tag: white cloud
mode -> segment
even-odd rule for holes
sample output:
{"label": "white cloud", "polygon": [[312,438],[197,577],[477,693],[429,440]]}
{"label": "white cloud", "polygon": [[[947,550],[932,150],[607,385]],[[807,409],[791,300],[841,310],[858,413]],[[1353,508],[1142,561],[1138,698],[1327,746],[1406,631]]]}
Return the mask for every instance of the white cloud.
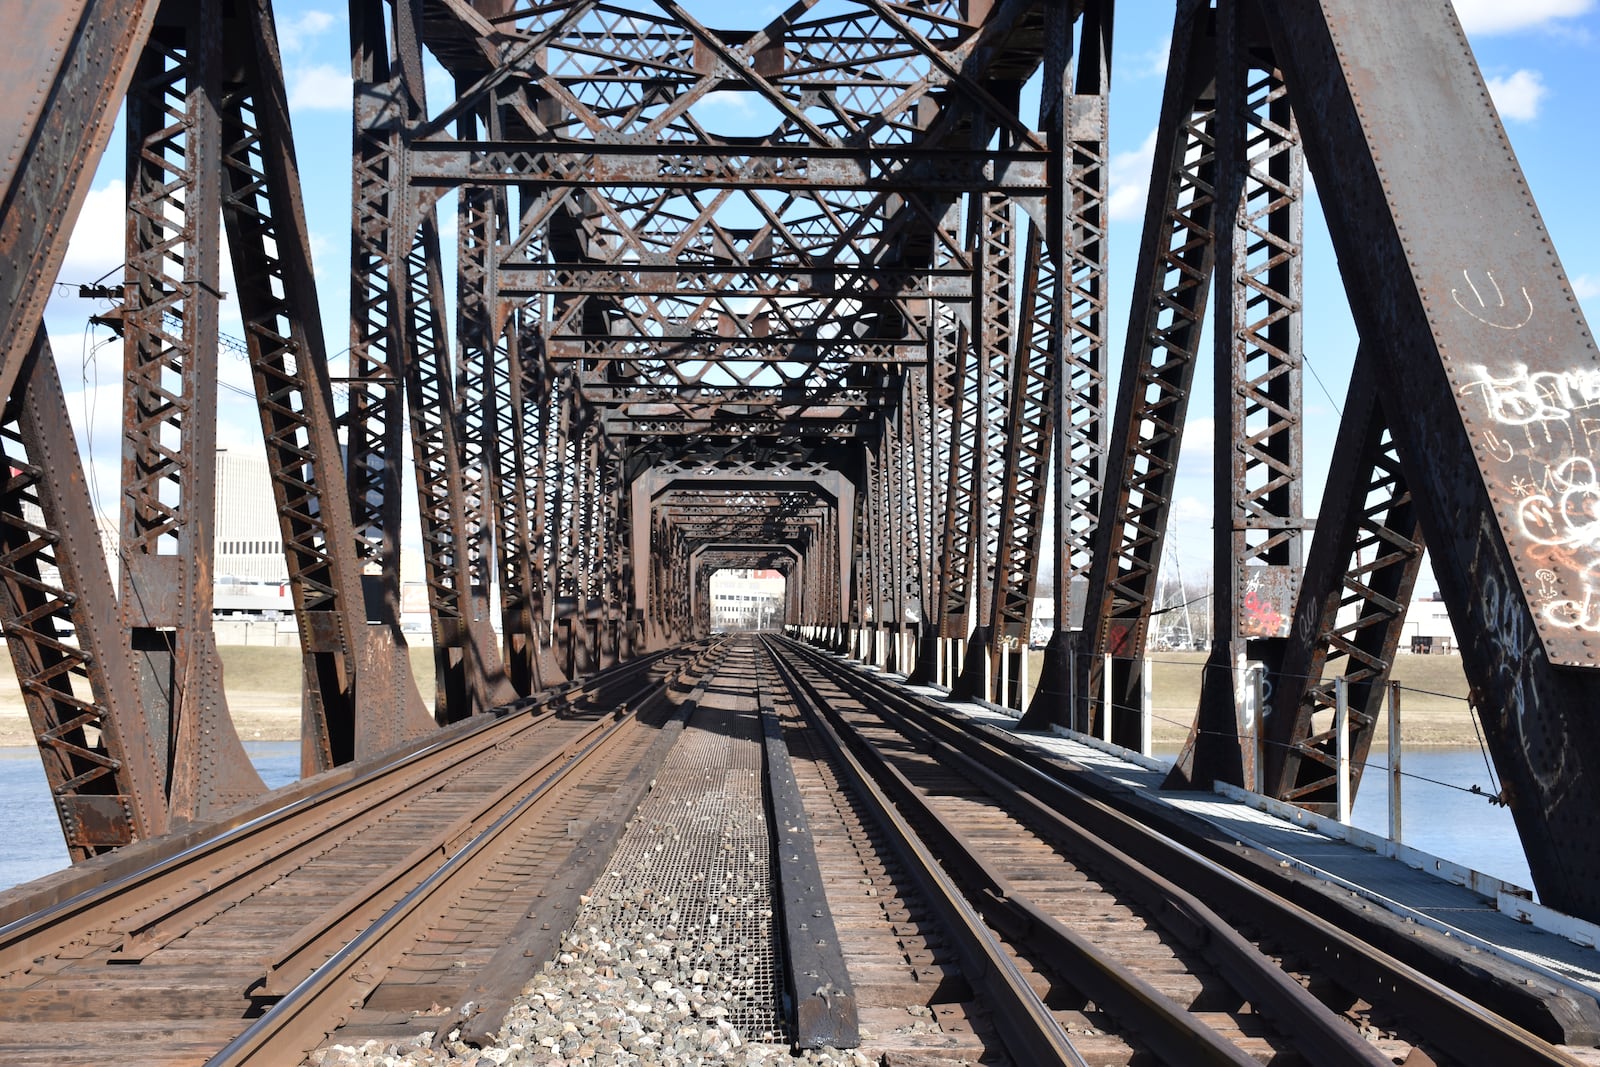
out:
{"label": "white cloud", "polygon": [[1154,49],[1140,55],[1135,61],[1133,73],[1136,78],[1164,78],[1168,67],[1172,40],[1168,33]]}
{"label": "white cloud", "polygon": [[1588,300],[1600,296],[1600,276],[1585,274],[1572,277],[1571,282],[1574,293],[1580,300]]}
{"label": "white cloud", "polygon": [[1191,459],[1197,460],[1203,456],[1208,463],[1214,450],[1215,420],[1213,416],[1196,416],[1191,414],[1186,418],[1182,439],[1182,451],[1180,464]]}
{"label": "white cloud", "polygon": [[727,90],[719,90],[707,93],[696,102],[694,108],[701,110],[719,110],[741,116],[752,116],[757,111],[752,102],[753,98],[750,93]]}
{"label": "white cloud", "polygon": [[282,51],[286,53],[298,52],[306,46],[310,40],[321,35],[338,22],[337,16],[331,13],[318,10],[309,10],[296,17],[288,17],[277,23],[279,41]]}
{"label": "white cloud", "polygon": [[1503,119],[1514,121],[1531,121],[1537,117],[1541,101],[1548,92],[1540,72],[1526,69],[1522,69],[1504,77],[1491,77],[1486,81],[1493,100]]}
{"label": "white cloud", "polygon": [[1593,8],[1594,0],[1519,0],[1511,4],[1504,0],[1454,0],[1456,11],[1464,27],[1469,33],[1488,34],[1507,33],[1544,27],[1558,20],[1576,17],[1585,14]]}
{"label": "white cloud", "polygon": [[288,72],[287,78],[289,82],[288,101],[291,110],[349,110],[352,105],[352,80],[348,70],[341,70],[330,64],[317,64],[312,66],[294,69]]}
{"label": "white cloud", "polygon": [[105,284],[120,285],[122,280],[120,268],[124,261],[124,246],[126,230],[126,195],[123,181],[115,179],[102,188],[90,190],[76,221],[59,276],[62,282],[75,285],[92,282],[112,271]]}
{"label": "white cloud", "polygon": [[1113,154],[1110,163],[1111,186],[1108,203],[1108,212],[1111,220],[1120,221],[1142,218],[1147,198],[1157,132],[1152,129],[1139,148],[1133,151]]}

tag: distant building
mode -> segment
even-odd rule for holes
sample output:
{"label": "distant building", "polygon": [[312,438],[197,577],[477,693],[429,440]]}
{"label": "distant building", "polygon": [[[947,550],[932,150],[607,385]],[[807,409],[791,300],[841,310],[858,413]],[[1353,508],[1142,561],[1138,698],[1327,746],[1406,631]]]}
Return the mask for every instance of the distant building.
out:
{"label": "distant building", "polygon": [[277,584],[287,581],[288,575],[268,466],[264,459],[218,448],[216,459],[216,495],[214,525],[214,575],[218,585],[238,585]]}
{"label": "distant building", "polygon": [[[1041,590],[1041,595],[1033,597],[1029,641],[1032,647],[1041,648],[1048,644],[1056,629],[1054,592],[1050,590]],[[1088,593],[1088,581],[1084,578],[1074,578],[1071,582],[1071,616],[1068,629],[1078,630],[1082,628]]]}
{"label": "distant building", "polygon": [[1430,597],[1417,597],[1409,604],[1402,631],[1401,651],[1425,654],[1453,653],[1459,650],[1445,603],[1436,592]]}
{"label": "distant building", "polygon": [[772,570],[723,569],[713,573],[710,582],[710,623],[713,631],[760,629],[780,626],[783,621],[786,581],[782,573]]}

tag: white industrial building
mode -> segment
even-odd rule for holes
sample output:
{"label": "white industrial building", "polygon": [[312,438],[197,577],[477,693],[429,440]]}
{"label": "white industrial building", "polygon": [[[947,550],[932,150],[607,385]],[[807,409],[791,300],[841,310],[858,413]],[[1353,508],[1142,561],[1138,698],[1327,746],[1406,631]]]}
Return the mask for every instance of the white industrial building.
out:
{"label": "white industrial building", "polygon": [[772,570],[724,569],[713,573],[710,580],[710,623],[713,631],[764,629],[780,626],[783,621],[786,581],[780,572]]}
{"label": "white industrial building", "polygon": [[216,455],[216,498],[214,524],[214,573],[218,585],[277,585],[287,581],[288,575],[268,466],[265,459],[219,448]]}

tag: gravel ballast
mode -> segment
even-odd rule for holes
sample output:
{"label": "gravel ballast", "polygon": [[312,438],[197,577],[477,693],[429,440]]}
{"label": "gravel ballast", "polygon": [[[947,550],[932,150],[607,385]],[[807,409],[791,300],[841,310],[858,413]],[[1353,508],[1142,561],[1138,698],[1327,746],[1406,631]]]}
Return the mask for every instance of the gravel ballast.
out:
{"label": "gravel ballast", "polygon": [[702,707],[671,753],[624,835],[610,866],[588,896],[556,959],[546,963],[514,1003],[491,1047],[475,1048],[460,1042],[456,1024],[472,1012],[472,1005],[441,1016],[438,1029],[403,1043],[371,1041],[359,1047],[331,1045],[310,1057],[312,1067],[515,1067],[566,1064],[612,1067],[695,1067],[793,1064],[868,1067],[879,1060],[851,1049],[790,1052],[776,998],[773,906],[765,874],[770,868],[762,793],[760,733],[754,710]]}

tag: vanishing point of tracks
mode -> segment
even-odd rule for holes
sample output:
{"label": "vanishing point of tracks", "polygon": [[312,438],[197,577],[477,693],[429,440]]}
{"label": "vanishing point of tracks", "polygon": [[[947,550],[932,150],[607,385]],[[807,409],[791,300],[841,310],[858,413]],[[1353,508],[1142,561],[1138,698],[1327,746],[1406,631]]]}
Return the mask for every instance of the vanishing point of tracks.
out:
{"label": "vanishing point of tracks", "polygon": [[1030,759],[1000,734],[958,725],[929,701],[790,640],[766,638],[697,645],[638,661],[476,723],[457,724],[380,767],[341,770],[287,789],[220,826],[97,865],[103,884],[65,878],[49,907],[0,921],[0,1062],[26,1064],[292,1063],[332,1035],[345,1042],[429,1029],[486,1040],[528,977],[556,955],[584,894],[613,866],[612,851],[697,705],[720,708],[705,721],[739,765],[764,767],[772,851],[769,869],[781,936],[789,1034],[799,1046],[854,1045],[889,1062],[1458,1064],[1578,1062],[1448,986],[1380,953],[1251,879],[1070,784],[1072,775]]}

